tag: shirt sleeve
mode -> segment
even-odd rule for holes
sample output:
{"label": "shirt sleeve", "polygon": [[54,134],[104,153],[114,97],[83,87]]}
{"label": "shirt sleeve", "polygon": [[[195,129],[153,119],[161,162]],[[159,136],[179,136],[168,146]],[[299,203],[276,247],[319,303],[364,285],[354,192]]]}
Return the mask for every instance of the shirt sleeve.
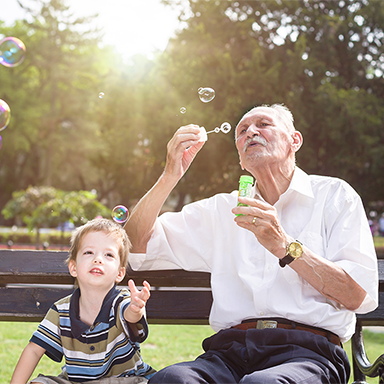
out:
{"label": "shirt sleeve", "polygon": [[128,336],[132,342],[137,343],[135,342],[141,343],[145,341],[148,336],[148,324],[144,315],[135,325],[137,330],[137,335],[132,328],[132,325],[127,322],[124,317],[124,312],[129,305],[131,300],[129,295],[121,302],[119,309],[119,314],[120,322],[125,332]]}
{"label": "shirt sleeve", "polygon": [[[214,243],[213,239],[217,238],[218,233],[222,233],[222,224],[228,221],[232,223],[234,216],[230,209],[236,205],[237,194],[235,190],[232,194],[219,194],[212,197],[191,203],[184,206],[181,212],[166,212],[156,220],[154,231],[148,244],[146,254],[130,254],[130,265],[135,270],[141,269],[146,270],[182,269],[192,271],[211,272],[212,266],[212,259]],[[221,215],[216,214],[221,211]]]}
{"label": "shirt sleeve", "polygon": [[343,190],[344,194],[340,194],[338,198],[334,198],[326,211],[326,225],[329,230],[328,244],[326,253],[328,258],[339,266],[366,291],[367,294],[362,304],[355,312],[360,313],[367,313],[375,309],[378,304],[378,274],[377,259],[373,239],[363,205],[362,201],[355,191],[347,184],[343,182]]}
{"label": "shirt sleeve", "polygon": [[54,303],[47,313],[45,317],[39,325],[37,329],[33,334],[30,341],[38,345],[46,350],[45,354],[55,362],[61,362],[63,355],[63,350],[61,340],[61,333],[59,325],[59,314],[56,306]]}

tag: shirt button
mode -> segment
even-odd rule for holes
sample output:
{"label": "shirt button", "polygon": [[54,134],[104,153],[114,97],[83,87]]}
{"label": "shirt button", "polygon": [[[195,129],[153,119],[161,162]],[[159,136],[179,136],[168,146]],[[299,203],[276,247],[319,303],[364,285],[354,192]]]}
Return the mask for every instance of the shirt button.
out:
{"label": "shirt button", "polygon": [[90,350],[93,351],[95,350],[95,347],[94,346],[90,346]]}
{"label": "shirt button", "polygon": [[264,316],[264,312],[260,312],[260,316]]}

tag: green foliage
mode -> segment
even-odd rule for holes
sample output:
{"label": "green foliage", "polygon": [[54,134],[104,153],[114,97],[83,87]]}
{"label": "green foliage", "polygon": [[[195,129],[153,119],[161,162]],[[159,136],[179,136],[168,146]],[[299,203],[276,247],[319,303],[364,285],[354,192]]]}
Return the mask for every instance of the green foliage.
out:
{"label": "green foliage", "polygon": [[[187,27],[172,41],[167,68],[174,68],[170,73],[176,84],[183,83],[186,90],[194,81],[204,84],[207,80],[220,92],[212,105],[220,100],[220,106],[213,116],[217,118],[222,110],[237,118],[230,121],[235,124],[244,108],[265,103],[283,102],[292,110],[296,120],[296,127],[304,134],[304,145],[298,154],[298,163],[306,172],[337,176],[345,179],[355,187],[366,202],[382,199],[384,183],[382,170],[384,141],[382,126],[384,109],[383,94],[383,67],[380,58],[383,53],[384,34],[383,30],[384,14],[382,7],[375,1],[280,1],[256,1],[216,2],[197,0],[190,3],[190,16],[186,17]],[[227,160],[233,167],[236,158],[228,155],[235,153],[227,148],[225,157],[215,161],[205,158],[202,162],[211,177],[225,168]],[[222,152],[216,148],[216,154]]]}
{"label": "green foliage", "polygon": [[36,0],[37,11],[30,11],[32,22],[19,21],[12,27],[0,27],[0,34],[18,36],[25,44],[27,48],[26,57],[22,65],[14,68],[0,68],[1,97],[9,103],[12,113],[11,123],[3,134],[3,146],[0,159],[0,182],[4,189],[0,197],[0,207],[8,200],[12,191],[25,188],[29,185],[53,185],[58,188],[73,189],[91,189],[81,184],[84,174],[92,174],[83,153],[89,149],[94,136],[91,123],[88,119],[92,114],[92,99],[97,99],[99,79],[103,70],[98,65],[97,55],[101,52],[97,48],[98,38],[77,31],[87,20],[75,20],[69,13],[62,0],[48,2]]}
{"label": "green foliage", "polygon": [[62,223],[67,221],[71,222],[77,226],[83,224],[89,220],[99,216],[107,217],[110,216],[110,210],[98,201],[96,200],[96,196],[94,193],[87,191],[78,191],[66,192],[58,190],[54,198],[38,206],[32,214],[32,220],[35,224],[39,220],[43,220],[48,227],[55,227]]}
{"label": "green foliage", "polygon": [[1,212],[6,219],[16,218],[21,219],[27,226],[29,230],[37,229],[37,243],[39,240],[39,228],[46,227],[57,227],[61,223],[68,221],[78,226],[98,216],[109,217],[111,211],[96,199],[96,194],[88,191],[78,191],[66,192],[50,187],[43,186],[37,187],[30,186],[26,190],[13,192],[12,198],[4,207]]}
{"label": "green foliage", "polygon": [[[384,9],[379,1],[367,0],[327,1],[323,0],[239,1],[162,1],[181,8],[180,19],[184,21],[184,28],[175,34],[165,51],[151,60],[139,55],[125,63],[112,46],[101,46],[100,32],[89,28],[89,19],[75,19],[63,0],[35,0],[28,21],[20,20],[8,28],[0,20],[0,34],[19,37],[27,46],[27,55],[22,65],[12,68],[0,68],[1,97],[10,105],[12,113],[11,124],[2,134],[3,146],[0,152],[0,207],[5,205],[14,191],[25,189],[30,185],[48,185],[64,191],[97,190],[98,197],[110,207],[120,204],[130,206],[148,190],[163,170],[166,154],[166,145],[178,127],[191,123],[203,126],[209,131],[227,121],[234,127],[244,112],[259,104],[284,103],[293,111],[296,127],[304,135],[304,145],[298,154],[298,165],[308,172],[345,178],[360,193],[366,205],[383,198],[384,182],[384,135],[382,127],[384,115],[383,57],[384,43]],[[213,133],[176,189],[180,209],[186,195],[196,199],[235,189],[241,172],[232,132],[227,135]],[[216,90],[216,97],[209,103],[201,103],[196,91],[206,85]],[[186,108],[186,114],[179,113],[181,106]],[[103,91],[105,95],[101,100],[98,93]]]}
{"label": "green foliage", "polygon": [[26,189],[28,190],[17,191],[12,194],[12,198],[4,207],[1,212],[4,215],[5,219],[16,218],[21,218],[31,231],[36,227],[41,227],[46,219],[42,217],[34,217],[35,212],[42,205],[55,198],[57,191],[52,187],[48,187],[44,186],[40,187],[35,187],[31,186]]}

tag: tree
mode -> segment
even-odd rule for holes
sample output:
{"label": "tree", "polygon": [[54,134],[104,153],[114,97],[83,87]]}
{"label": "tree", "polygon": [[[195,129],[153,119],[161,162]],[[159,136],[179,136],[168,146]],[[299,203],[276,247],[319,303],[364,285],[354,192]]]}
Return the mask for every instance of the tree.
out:
{"label": "tree", "polygon": [[[190,3],[190,17],[186,20],[187,26],[171,41],[167,50],[161,58],[162,69],[165,77],[187,108],[183,123],[191,122],[204,126],[208,132],[228,121],[233,128],[230,134],[210,134],[208,141],[196,158],[193,165],[175,189],[181,197],[190,194],[193,199],[206,197],[218,192],[231,191],[237,188],[239,176],[242,173],[234,143],[234,129],[241,115],[262,100],[260,89],[263,89],[263,97],[272,97],[279,72],[278,65],[270,67],[258,42],[251,38],[247,32],[248,24],[237,23],[231,20],[226,13],[229,2],[217,2],[198,1]],[[207,86],[214,88],[216,97],[210,103],[202,103],[197,94],[198,88]],[[253,88],[248,86],[254,84]]]}
{"label": "tree", "polygon": [[[382,191],[384,187],[383,168],[384,153],[383,120],[384,107],[383,96],[383,82],[384,12],[380,2],[365,0],[352,1],[348,0],[332,1],[319,0],[241,1],[220,2],[201,0],[188,1],[189,10],[180,16],[185,20],[186,27],[172,42],[167,64],[175,84],[180,82],[182,72],[185,88],[191,86],[193,79],[209,81],[217,91],[216,102],[221,96],[223,101],[214,113],[216,117],[222,111],[235,113],[255,104],[279,102],[285,103],[293,112],[296,118],[296,126],[304,135],[305,144],[298,154],[298,164],[308,172],[337,176],[346,179],[356,188],[366,202],[382,198]],[[214,151],[217,160],[211,163],[225,165],[227,161],[235,163],[235,157],[228,156],[229,151]],[[209,170],[210,175],[215,175],[215,170]],[[225,153],[226,158],[220,157],[220,153]]]}
{"label": "tree", "polygon": [[9,199],[12,191],[25,188],[29,185],[53,185],[60,188],[73,189],[93,189],[86,184],[93,172],[83,152],[89,149],[95,136],[94,127],[96,118],[93,113],[94,100],[98,100],[98,87],[103,70],[98,63],[97,56],[100,52],[97,46],[99,39],[95,31],[79,32],[89,20],[73,18],[63,0],[35,0],[33,9],[29,10],[32,21],[19,21],[12,27],[5,27],[0,23],[0,33],[10,36],[17,36],[26,44],[27,50],[26,58],[21,66],[13,68],[0,67],[1,97],[9,103],[12,113],[11,123],[3,135],[3,146],[0,156],[0,182],[3,187],[0,196],[0,207]]}
{"label": "tree", "polygon": [[16,218],[23,221],[27,226],[29,230],[36,230],[36,244],[39,245],[39,235],[41,227],[56,227],[65,222],[69,221],[76,225],[83,224],[97,216],[110,217],[110,210],[102,204],[96,198],[96,194],[88,191],[78,191],[66,192],[50,187],[45,186],[39,187],[30,186],[25,190],[14,192],[11,199],[4,207],[1,212],[6,219]]}
{"label": "tree", "polygon": [[[30,10],[33,22],[19,21],[12,27],[5,28],[0,21],[0,33],[19,37],[27,45],[27,56],[23,64],[14,68],[0,68],[1,98],[8,102],[12,111],[11,123],[3,135],[3,147],[0,153],[0,207],[9,200],[13,191],[24,189],[29,185],[51,185],[57,189],[69,191],[96,189],[100,200],[110,207],[119,204],[129,205],[144,194],[156,180],[164,167],[167,143],[178,127],[191,123],[203,126],[209,131],[227,121],[234,128],[240,117],[254,105],[284,103],[294,112],[296,128],[303,133],[305,144],[298,154],[298,165],[308,172],[343,177],[356,188],[366,203],[382,199],[384,184],[383,80],[384,12],[380,2],[365,0],[328,1],[324,0],[234,1],[180,0],[181,4],[188,4],[181,16],[185,28],[177,32],[165,51],[151,60],[141,56],[134,57],[130,63],[125,63],[112,47],[98,45],[98,32],[80,33],[87,26],[86,20],[74,20],[63,0],[35,0],[36,7]],[[232,132],[226,135],[212,133],[190,169],[175,188],[179,208],[184,204],[186,195],[196,199],[237,188],[241,171]],[[216,97],[210,103],[202,103],[197,94],[198,88],[208,86],[216,90]],[[97,96],[102,91],[106,95],[101,99]],[[186,113],[179,112],[181,107],[186,107]]]}

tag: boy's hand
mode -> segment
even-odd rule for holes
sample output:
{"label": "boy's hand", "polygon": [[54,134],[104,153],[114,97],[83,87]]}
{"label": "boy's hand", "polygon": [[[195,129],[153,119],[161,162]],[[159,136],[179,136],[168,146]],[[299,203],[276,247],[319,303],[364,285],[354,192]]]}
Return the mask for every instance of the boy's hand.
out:
{"label": "boy's hand", "polygon": [[136,314],[140,314],[140,318],[136,321],[140,320],[140,319],[144,312],[144,310],[146,303],[150,296],[150,284],[146,281],[143,282],[143,287],[141,291],[137,289],[136,285],[132,279],[130,279],[128,283],[131,295],[131,302],[128,307],[132,312]]}

